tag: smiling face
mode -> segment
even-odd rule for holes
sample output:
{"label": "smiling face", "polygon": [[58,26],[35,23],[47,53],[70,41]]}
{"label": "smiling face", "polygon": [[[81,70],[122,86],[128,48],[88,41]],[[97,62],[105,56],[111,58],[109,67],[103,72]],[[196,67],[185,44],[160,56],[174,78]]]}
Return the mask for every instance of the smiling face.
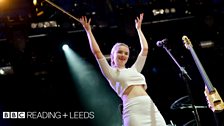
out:
{"label": "smiling face", "polygon": [[127,63],[129,56],[129,49],[127,45],[123,44],[116,44],[113,48],[111,54],[111,59],[113,63],[112,62],[112,66],[120,68],[124,68],[126,63]]}

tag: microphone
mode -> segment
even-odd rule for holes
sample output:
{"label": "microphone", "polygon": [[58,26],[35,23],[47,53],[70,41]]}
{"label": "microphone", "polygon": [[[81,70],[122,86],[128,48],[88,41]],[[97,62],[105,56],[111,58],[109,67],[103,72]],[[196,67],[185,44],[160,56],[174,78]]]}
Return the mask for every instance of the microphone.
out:
{"label": "microphone", "polygon": [[165,43],[166,45],[167,39],[166,38],[160,41],[157,41],[156,44],[159,48],[160,47],[164,45]]}

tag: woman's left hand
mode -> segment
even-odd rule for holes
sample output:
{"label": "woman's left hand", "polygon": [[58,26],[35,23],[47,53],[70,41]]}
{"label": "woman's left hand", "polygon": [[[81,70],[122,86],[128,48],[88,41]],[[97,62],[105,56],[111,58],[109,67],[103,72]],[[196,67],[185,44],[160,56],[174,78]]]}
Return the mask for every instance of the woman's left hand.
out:
{"label": "woman's left hand", "polygon": [[135,20],[135,25],[137,30],[140,29],[141,29],[142,22],[144,14],[145,13],[141,13],[139,18],[138,16]]}

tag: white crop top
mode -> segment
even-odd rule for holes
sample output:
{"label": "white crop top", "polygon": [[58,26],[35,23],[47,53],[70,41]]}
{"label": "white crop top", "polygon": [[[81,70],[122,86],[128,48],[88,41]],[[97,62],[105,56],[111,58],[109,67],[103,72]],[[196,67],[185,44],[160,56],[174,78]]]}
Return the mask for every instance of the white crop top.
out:
{"label": "white crop top", "polygon": [[133,65],[131,66],[133,67],[127,68],[119,69],[111,67],[107,61],[105,57],[104,57],[101,59],[97,59],[98,63],[100,67],[101,71],[108,81],[109,81],[110,85],[119,96],[122,97],[123,94],[127,87],[133,85],[144,85],[144,89],[146,90],[147,89],[147,85],[145,79],[145,77],[140,73],[144,65],[146,60],[146,56],[143,56],[139,55],[137,59]]}

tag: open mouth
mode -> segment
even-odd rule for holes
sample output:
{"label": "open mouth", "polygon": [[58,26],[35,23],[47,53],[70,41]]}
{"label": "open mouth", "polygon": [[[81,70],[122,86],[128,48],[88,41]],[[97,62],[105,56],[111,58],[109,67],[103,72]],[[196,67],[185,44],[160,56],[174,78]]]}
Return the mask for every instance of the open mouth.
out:
{"label": "open mouth", "polygon": [[119,58],[119,60],[123,61],[127,60],[124,58]]}

